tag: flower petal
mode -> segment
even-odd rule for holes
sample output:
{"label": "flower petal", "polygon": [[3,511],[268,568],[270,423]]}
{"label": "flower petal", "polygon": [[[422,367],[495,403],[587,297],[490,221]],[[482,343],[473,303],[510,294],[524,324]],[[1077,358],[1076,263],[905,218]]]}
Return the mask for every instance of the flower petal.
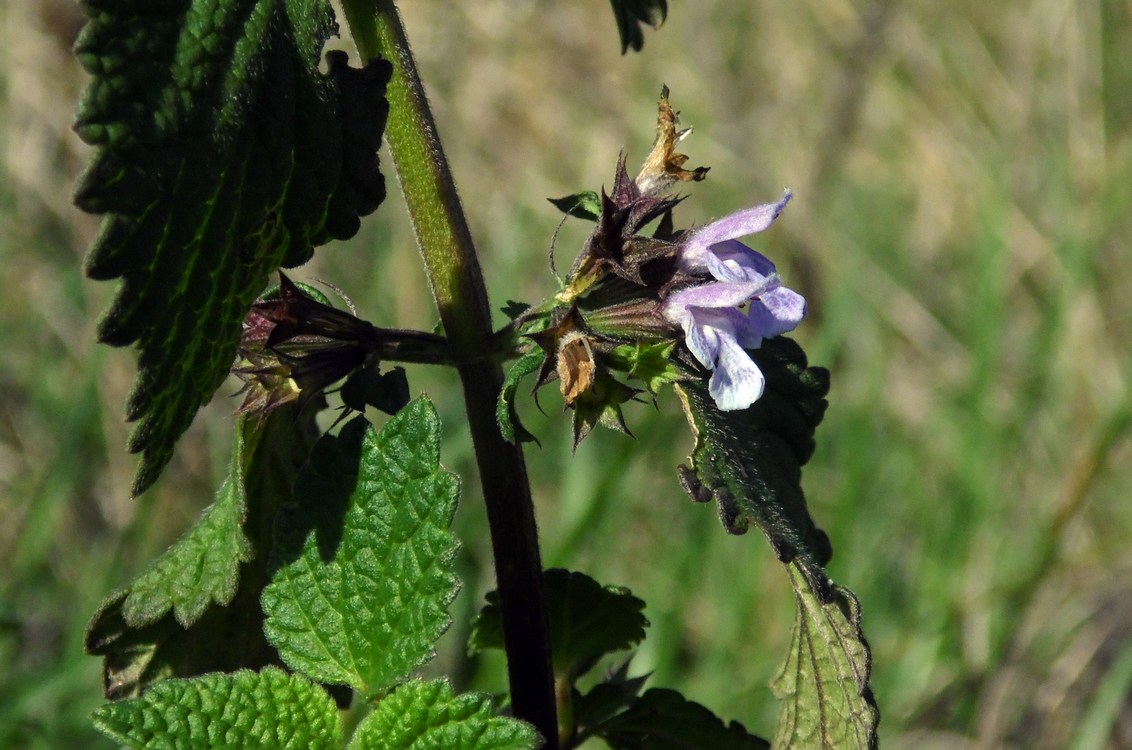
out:
{"label": "flower petal", "polygon": [[712,245],[706,260],[708,270],[714,278],[726,282],[751,282],[777,276],[775,266],[769,259],[736,240],[728,240]]}
{"label": "flower petal", "polygon": [[790,289],[780,286],[751,301],[749,313],[752,327],[758,329],[763,337],[769,338],[786,333],[797,327],[806,314],[806,301],[804,297]]}
{"label": "flower petal", "polygon": [[765,378],[759,368],[733,337],[720,336],[719,358],[709,383],[709,392],[721,411],[728,411],[746,409],[764,394]]}
{"label": "flower petal", "polygon": [[717,328],[700,320],[693,310],[689,309],[683,326],[686,334],[686,343],[690,351],[703,365],[709,369],[713,368],[720,349],[720,333]]}
{"label": "flower petal", "polygon": [[740,312],[734,311],[741,317],[742,321],[734,327],[735,338],[740,347],[746,349],[755,349],[760,347],[763,340],[766,336],[762,327],[754,322],[746,315]]}
{"label": "flower petal", "polygon": [[714,282],[688,288],[672,294],[664,301],[665,314],[672,321],[672,315],[680,315],[680,310],[685,307],[720,308],[739,307],[753,298],[771,294],[780,284],[777,276],[772,278],[749,282],[739,283]]}
{"label": "flower petal", "polygon": [[787,189],[779,202],[765,204],[740,210],[696,230],[684,241],[681,254],[681,263],[683,270],[693,272],[708,269],[710,246],[729,240],[761,232],[770,226],[792,197],[792,193]]}

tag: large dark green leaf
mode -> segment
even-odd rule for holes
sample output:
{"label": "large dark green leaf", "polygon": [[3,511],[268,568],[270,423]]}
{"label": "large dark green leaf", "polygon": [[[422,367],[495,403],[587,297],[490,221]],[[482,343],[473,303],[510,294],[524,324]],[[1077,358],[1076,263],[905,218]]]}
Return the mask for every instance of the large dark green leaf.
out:
{"label": "large dark green leaf", "polygon": [[[550,569],[543,572],[552,644],[553,665],[556,676],[575,680],[591,668],[600,657],[633,647],[644,639],[648,621],[643,614],[645,603],[623,587],[603,586],[586,574],[560,569]],[[469,651],[474,654],[485,649],[504,649],[498,591],[486,594],[486,604],[474,621],[469,638]]]}
{"label": "large dark green leaf", "polygon": [[444,680],[421,681],[412,680],[402,684],[378,702],[373,711],[361,721],[347,750],[532,750],[540,745],[538,736],[532,727],[513,718],[498,716],[489,696],[473,693],[455,695],[450,685]]}
{"label": "large dark green leaf", "polygon": [[762,397],[746,410],[722,411],[717,408],[702,380],[676,384],[697,439],[687,466],[680,467],[681,479],[690,495],[698,501],[716,500],[724,527],[732,533],[744,533],[752,521],[763,531],[781,562],[798,561],[810,577],[822,602],[830,598],[828,579],[823,569],[833,553],[827,536],[812,522],[801,487],[801,466],[807,462],[814,451],[814,431],[824,414],[829,383],[827,370],[808,366],[803,351],[796,343],[782,336],[765,341],[760,349],[750,352],[766,376],[766,389]]}
{"label": "large dark green leaf", "polygon": [[306,262],[315,246],[356,233],[360,216],[373,211],[386,195],[376,156],[388,109],[383,93],[392,68],[380,59],[359,70],[347,66],[344,53],[331,53],[328,73],[318,71],[323,44],[337,29],[327,0],[86,0],[84,7],[90,19],[76,44],[77,57],[93,77],[77,113],[76,130],[96,151],[77,189],[76,202],[83,210],[105,215],[102,229],[87,258],[87,274],[94,279],[122,279],[115,301],[100,323],[99,338],[107,344],[139,346],[138,376],[127,407],[127,419],[140,420],[128,447],[143,455],[133,492],[148,489],[171,457],[174,444],[225,377],[235,355],[242,319],[275,268]]}
{"label": "large dark green leaf", "polygon": [[879,716],[870,686],[871,654],[861,628],[860,604],[851,591],[832,582],[824,569],[833,553],[827,536],[812,521],[801,488],[801,468],[814,452],[814,430],[824,415],[829,381],[825,369],[809,367],[800,346],[788,339],[777,336],[750,353],[767,378],[764,395],[745,411],[719,411],[702,381],[676,384],[697,439],[689,465],[681,468],[681,479],[691,496],[701,502],[716,500],[724,526],[732,533],[743,533],[751,522],[759,526],[788,570],[796,597],[797,613],[793,642],[772,686],[783,703],[773,746],[776,750],[794,748],[871,750],[876,747]]}

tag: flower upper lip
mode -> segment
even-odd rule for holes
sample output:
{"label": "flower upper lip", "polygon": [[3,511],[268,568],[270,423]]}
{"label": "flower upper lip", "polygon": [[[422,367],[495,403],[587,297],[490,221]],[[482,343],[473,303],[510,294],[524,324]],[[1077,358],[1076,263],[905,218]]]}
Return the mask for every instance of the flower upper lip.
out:
{"label": "flower upper lip", "polygon": [[680,257],[681,269],[688,273],[707,272],[720,281],[737,281],[736,266],[742,266],[739,256],[752,253],[758,258],[748,258],[752,264],[744,274],[769,267],[769,272],[774,272],[774,265],[767,259],[734,240],[738,238],[761,232],[768,228],[783,210],[792,197],[792,191],[786,190],[779,201],[737,211],[716,221],[691,231],[683,240]]}

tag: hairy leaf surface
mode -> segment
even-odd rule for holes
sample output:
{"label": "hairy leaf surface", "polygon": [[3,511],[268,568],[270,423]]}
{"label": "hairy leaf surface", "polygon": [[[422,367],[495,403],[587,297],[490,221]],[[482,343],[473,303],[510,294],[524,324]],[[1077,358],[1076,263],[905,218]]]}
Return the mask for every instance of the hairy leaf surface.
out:
{"label": "hairy leaf surface", "polygon": [[272,520],[279,505],[288,498],[297,469],[305,460],[312,444],[313,420],[305,416],[297,420],[291,408],[283,408],[262,422],[246,418],[239,419],[230,472],[214,504],[196,527],[132,583],[109,595],[93,618],[86,635],[87,652],[104,657],[105,696],[112,699],[136,697],[158,680],[247,667],[257,668],[279,658],[263,636],[259,598],[266,581],[266,566]]}
{"label": "hairy leaf surface", "polygon": [[790,649],[772,684],[776,696],[783,701],[773,747],[779,750],[804,747],[819,750],[872,750],[877,747],[878,709],[870,687],[871,653],[861,628],[860,603],[850,590],[834,584],[830,587],[831,598],[824,602],[814,592],[808,575],[796,563],[788,566],[798,608]]}
{"label": "hairy leaf surface", "polygon": [[363,720],[348,747],[354,750],[532,750],[538,746],[538,735],[530,726],[515,719],[496,716],[489,697],[479,694],[454,695],[451,686],[444,680],[425,681],[414,680],[401,685],[379,702],[373,712]]}
{"label": "hairy leaf surface", "polygon": [[246,516],[245,464],[246,418],[241,417],[237,423],[235,444],[228,475],[217,494],[215,502],[205,510],[199,522],[131,584],[122,606],[122,616],[131,626],[140,627],[155,622],[171,609],[177,622],[185,628],[197,621],[212,602],[222,606],[230,602],[236,591],[239,565],[252,557],[252,546],[242,527]]}
{"label": "hairy leaf surface", "polygon": [[223,380],[233,361],[244,315],[276,267],[305,263],[315,246],[355,234],[361,216],[373,211],[386,195],[376,156],[388,109],[383,93],[392,67],[377,59],[360,70],[347,66],[344,53],[331,53],[326,75],[318,67],[324,43],[336,29],[329,1],[321,0],[85,0],[88,21],[76,45],[76,54],[92,78],[76,116],[76,131],[96,152],[77,189],[76,202],[85,211],[106,215],[86,263],[90,278],[122,280],[115,300],[100,323],[99,338],[110,345],[138,344],[138,375],[127,408],[127,419],[139,421],[128,446],[143,455],[134,486],[135,495],[150,487],[170,458],[176,441]]}
{"label": "hairy leaf surface", "polygon": [[295,504],[281,511],[276,531],[274,578],[264,591],[265,631],[288,665],[322,682],[349,685],[369,695],[388,687],[433,656],[433,644],[449,625],[448,608],[460,585],[452,566],[457,542],[448,529],[457,505],[458,480],[439,466],[439,420],[432,403],[422,396],[403,408],[379,433],[362,416],[354,419],[336,436],[327,434],[320,440],[295,485]]}
{"label": "hairy leaf surface", "polygon": [[807,366],[805,355],[796,343],[782,336],[765,341],[760,349],[750,352],[766,377],[766,389],[762,397],[746,410],[719,411],[702,380],[675,384],[697,440],[687,466],[680,466],[681,481],[693,499],[702,502],[716,500],[724,527],[731,533],[744,533],[752,521],[763,531],[782,562],[798,561],[811,578],[821,600],[828,601],[830,594],[824,568],[832,553],[828,537],[812,522],[801,487],[801,466],[808,461],[814,450],[814,431],[824,414],[829,383],[827,370]]}
{"label": "hairy leaf surface", "polygon": [[98,731],[131,748],[179,747],[285,748],[336,749],[342,746],[340,723],[337,708],[325,691],[302,676],[287,674],[276,668],[269,667],[258,673],[245,670],[231,674],[213,674],[186,680],[169,680],[156,685],[141,698],[108,704],[96,710],[93,717]]}

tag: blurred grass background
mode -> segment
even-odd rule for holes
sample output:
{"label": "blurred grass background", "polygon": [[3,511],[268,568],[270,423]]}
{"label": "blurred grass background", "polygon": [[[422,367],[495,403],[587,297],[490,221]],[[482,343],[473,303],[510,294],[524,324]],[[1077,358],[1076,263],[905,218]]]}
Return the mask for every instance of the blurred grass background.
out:
{"label": "blurred grass background", "polygon": [[[833,577],[856,592],[863,603],[885,746],[928,748],[1132,748],[1132,447],[1129,442],[1132,296],[1132,7],[1124,0],[1008,3],[847,0],[674,0],[667,25],[647,35],[644,53],[621,57],[608,5],[600,0],[470,0],[406,3],[406,17],[498,308],[509,298],[535,302],[554,289],[545,261],[559,215],[543,199],[610,184],[619,151],[636,164],[652,141],[657,90],[664,81],[694,134],[683,150],[713,171],[677,211],[678,223],[700,223],[793,189],[797,195],[774,229],[754,242],[810,300],[811,317],[796,334],[813,361],[833,370],[831,405],[804,480],[814,517],[834,541]],[[89,153],[70,131],[71,113],[85,80],[68,53],[83,18],[69,0],[0,2],[0,266],[2,353],[0,378],[0,747],[100,746],[86,717],[99,700],[99,663],[81,653],[81,632],[100,600],[177,537],[207,503],[225,467],[234,401],[221,395],[196,421],[159,486],[137,502],[127,496],[135,462],[124,453],[123,405],[133,373],[133,354],[95,345],[94,326],[114,289],[82,279],[80,261],[98,223],[70,206],[71,187]],[[548,418],[524,403],[525,420],[544,445],[529,450],[547,565],[571,566],[644,597],[652,628],[634,667],[766,735],[777,709],[767,684],[788,642],[793,607],[785,575],[760,537],[726,537],[712,511],[683,497],[673,470],[691,446],[674,396],[626,410],[637,440],[600,432],[570,455],[567,421],[545,397]],[[325,248],[298,277],[335,282],[378,324],[430,328],[436,320],[392,177],[391,198],[353,242]],[[467,618],[492,583],[485,528],[456,382],[449,372],[417,369],[410,382],[437,399],[448,433],[443,462],[465,479],[459,523],[465,584],[440,660],[462,683],[497,689],[498,662],[457,665]],[[568,265],[587,228],[573,220],[557,236],[559,265]]]}

